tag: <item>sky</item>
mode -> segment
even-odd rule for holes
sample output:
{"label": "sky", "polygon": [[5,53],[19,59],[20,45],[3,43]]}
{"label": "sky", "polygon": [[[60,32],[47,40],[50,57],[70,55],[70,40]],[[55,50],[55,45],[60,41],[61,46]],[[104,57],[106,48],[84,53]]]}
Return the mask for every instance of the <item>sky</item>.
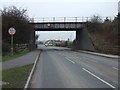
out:
{"label": "sky", "polygon": [[[8,6],[15,5],[16,7],[20,7],[25,8],[29,11],[27,12],[29,17],[32,18],[50,17],[90,17],[94,15],[98,15],[102,17],[115,17],[117,15],[118,11],[118,1],[120,0],[0,0],[0,9],[1,9]],[[54,38],[59,39],[59,35],[62,35],[65,40],[69,37],[69,34],[71,34],[72,38],[73,40],[75,37],[75,32],[71,33],[72,32],[63,33],[65,34],[64,36],[62,31],[61,33],[59,32],[52,32],[51,34],[48,32],[39,32],[36,34],[41,34],[39,39],[42,40],[46,40],[45,36],[48,37],[49,35],[49,39],[50,39]]]}
{"label": "sky", "polygon": [[[66,40],[67,41],[69,37],[69,41],[73,41],[76,37],[76,31],[68,31],[70,32],[66,31],[49,31],[45,32],[43,31],[37,32],[36,30],[36,34],[40,35],[39,36],[39,40],[42,41],[48,40],[52,39],[50,40]],[[49,39],[49,38],[50,38],[50,39]]]}
{"label": "sky", "polygon": [[29,18],[30,17],[38,18],[41,17],[89,17],[93,15],[108,16],[112,16],[112,17],[117,15],[118,11],[118,1],[120,0],[1,0],[2,2],[0,6],[0,8],[6,7],[7,6],[14,5],[18,7],[26,8],[28,11]]}
{"label": "sky", "polygon": [[120,13],[120,0],[118,3],[118,13]]}

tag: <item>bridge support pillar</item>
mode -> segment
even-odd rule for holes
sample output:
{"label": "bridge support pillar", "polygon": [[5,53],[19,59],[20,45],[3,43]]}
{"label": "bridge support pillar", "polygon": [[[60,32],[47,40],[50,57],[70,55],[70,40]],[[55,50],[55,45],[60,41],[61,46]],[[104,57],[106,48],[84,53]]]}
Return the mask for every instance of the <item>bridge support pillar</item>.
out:
{"label": "bridge support pillar", "polygon": [[94,51],[95,51],[94,45],[93,44],[89,36],[88,37],[88,33],[86,29],[82,29],[80,30],[76,30],[76,37],[77,45],[77,49],[85,50]]}
{"label": "bridge support pillar", "polygon": [[32,50],[34,50],[36,48],[35,43],[35,33],[34,29],[31,33],[31,37],[29,45],[29,49]]}

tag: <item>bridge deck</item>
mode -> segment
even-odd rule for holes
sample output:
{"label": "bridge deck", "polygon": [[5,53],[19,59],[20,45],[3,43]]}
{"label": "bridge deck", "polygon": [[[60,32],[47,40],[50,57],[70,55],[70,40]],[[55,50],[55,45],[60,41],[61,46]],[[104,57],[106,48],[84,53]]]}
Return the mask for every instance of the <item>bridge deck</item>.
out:
{"label": "bridge deck", "polygon": [[[45,30],[51,31],[51,30],[77,30],[77,29],[80,29],[83,28],[86,25],[86,22],[42,22],[42,23],[30,23],[34,25],[34,28],[36,31],[42,31],[43,30],[44,31]],[[45,29],[43,30],[43,29]]]}

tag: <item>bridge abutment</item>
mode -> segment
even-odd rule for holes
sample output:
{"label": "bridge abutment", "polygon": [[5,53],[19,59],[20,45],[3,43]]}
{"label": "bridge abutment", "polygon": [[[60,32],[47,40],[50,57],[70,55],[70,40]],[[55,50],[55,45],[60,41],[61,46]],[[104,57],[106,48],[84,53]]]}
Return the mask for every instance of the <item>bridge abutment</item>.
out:
{"label": "bridge abutment", "polygon": [[76,37],[77,45],[77,49],[87,50],[91,51],[95,51],[94,45],[93,44],[88,34],[87,29],[83,29],[79,30],[76,30]]}
{"label": "bridge abutment", "polygon": [[34,28],[32,32],[31,30],[31,38],[29,42],[29,48],[30,50],[34,50],[36,48],[35,41],[35,33]]}

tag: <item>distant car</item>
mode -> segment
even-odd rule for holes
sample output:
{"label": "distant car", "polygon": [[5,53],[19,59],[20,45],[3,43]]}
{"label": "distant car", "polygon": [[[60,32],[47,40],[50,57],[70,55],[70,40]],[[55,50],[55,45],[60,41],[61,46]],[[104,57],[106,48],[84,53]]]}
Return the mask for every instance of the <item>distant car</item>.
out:
{"label": "distant car", "polygon": [[47,47],[47,45],[45,43],[44,45]]}
{"label": "distant car", "polygon": [[45,44],[45,46],[48,46],[48,44]]}

